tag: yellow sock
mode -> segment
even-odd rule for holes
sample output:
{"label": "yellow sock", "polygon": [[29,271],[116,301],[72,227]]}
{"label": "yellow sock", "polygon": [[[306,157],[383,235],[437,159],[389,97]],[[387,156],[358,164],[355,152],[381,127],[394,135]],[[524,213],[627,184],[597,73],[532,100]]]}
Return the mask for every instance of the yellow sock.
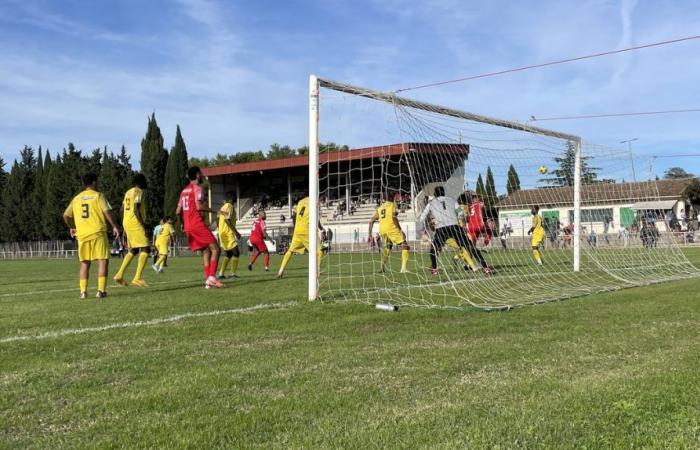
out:
{"label": "yellow sock", "polygon": [[535,248],[533,248],[533,255],[535,260],[539,263],[541,263],[542,262],[541,255],[539,250]]}
{"label": "yellow sock", "polygon": [[382,266],[383,268],[386,264],[390,256],[391,250],[385,247],[383,251],[381,259]]}
{"label": "yellow sock", "polygon": [[140,252],[139,255],[137,265],[136,272],[134,276],[134,280],[140,280],[143,271],[149,257],[149,254],[146,252]]}
{"label": "yellow sock", "polygon": [[164,266],[165,261],[167,257],[166,255],[160,255],[155,265],[161,268]]}
{"label": "yellow sock", "polygon": [[230,266],[231,268],[231,273],[234,274],[236,273],[239,261],[239,257],[234,256],[234,257],[231,258]]}
{"label": "yellow sock", "polygon": [[107,278],[106,276],[98,276],[98,286],[97,288],[99,291],[106,292],[106,288]]}
{"label": "yellow sock", "polygon": [[291,251],[287,251],[285,254],[281,263],[279,271],[282,272],[284,271],[292,256],[292,252]]}
{"label": "yellow sock", "polygon": [[80,292],[86,292],[87,290],[88,283],[88,279],[80,279],[79,282],[80,288]]}
{"label": "yellow sock", "polygon": [[468,251],[464,249],[462,249],[458,252],[458,256],[472,269],[474,269],[475,265],[475,264]]}
{"label": "yellow sock", "polygon": [[219,275],[223,275],[225,270],[229,263],[230,259],[228,256],[225,256],[223,260],[223,263],[219,265]]}
{"label": "yellow sock", "polygon": [[409,259],[409,254],[410,254],[409,250],[405,249],[403,249],[401,253],[402,266],[401,270],[403,271],[407,270],[407,266]]}
{"label": "yellow sock", "polygon": [[134,257],[133,253],[129,252],[128,251],[124,257],[124,258],[119,270],[115,276],[115,278],[120,279],[124,277],[124,273]]}

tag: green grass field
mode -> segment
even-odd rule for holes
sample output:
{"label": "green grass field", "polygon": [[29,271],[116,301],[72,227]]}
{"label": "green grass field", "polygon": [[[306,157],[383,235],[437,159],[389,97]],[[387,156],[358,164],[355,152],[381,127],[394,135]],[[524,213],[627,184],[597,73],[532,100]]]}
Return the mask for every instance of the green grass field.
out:
{"label": "green grass field", "polygon": [[[56,260],[0,261],[0,448],[478,448],[700,448],[700,280],[692,279],[520,308],[506,312],[490,312],[403,308],[397,313],[380,312],[366,304],[306,302],[306,275],[302,258],[294,258],[286,280],[275,280],[272,272],[246,272],[225,290],[203,290],[197,258],[172,259],[167,274],[146,273],[149,289],[111,287],[107,300],[77,300],[77,261]],[[691,250],[688,257],[700,267],[700,250]]]}

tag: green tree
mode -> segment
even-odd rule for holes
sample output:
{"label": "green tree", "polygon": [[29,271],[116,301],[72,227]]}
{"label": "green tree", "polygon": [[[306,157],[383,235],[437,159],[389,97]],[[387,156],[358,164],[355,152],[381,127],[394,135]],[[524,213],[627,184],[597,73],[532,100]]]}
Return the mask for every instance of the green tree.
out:
{"label": "green tree", "polygon": [[694,178],[688,185],[684,190],[682,195],[684,200],[693,205],[693,209],[697,211],[700,207],[700,178]]}
{"label": "green tree", "polygon": [[101,171],[101,165],[103,157],[102,150],[99,148],[95,148],[90,155],[91,156],[86,157],[85,166],[85,171],[94,173],[99,175]]}
{"label": "green tree", "polygon": [[482,201],[486,198],[486,192],[483,180],[481,174],[479,174],[477,180],[475,189],[476,193]]}
{"label": "green tree", "polygon": [[519,176],[516,170],[512,164],[511,164],[508,170],[507,177],[507,181],[506,186],[507,194],[510,195],[514,192],[520,190],[520,181]]}
{"label": "green tree", "polygon": [[8,174],[5,170],[5,166],[6,164],[0,155],[0,241],[4,241],[5,239],[3,230],[7,229],[6,221],[7,217],[5,213],[4,206],[4,197],[5,187],[7,182],[7,178]]}
{"label": "green tree", "polygon": [[498,196],[495,185],[494,176],[492,170],[490,166],[488,166],[486,175],[485,188],[484,202],[486,211],[488,217],[495,217],[495,206],[498,200]]}
{"label": "green tree", "polygon": [[56,157],[52,163],[47,177],[45,202],[41,214],[42,229],[45,236],[50,239],[68,239],[68,232],[62,220],[62,213],[75,195],[83,190],[82,178],[86,171],[86,159],[82,155],[81,151],[77,150],[73,144],[69,143],[66,150],[64,147],[62,154]]}
{"label": "green tree", "polygon": [[4,225],[6,227],[3,231],[6,241],[23,241],[36,240],[39,235],[37,231],[38,225],[35,219],[38,208],[35,202],[34,191],[34,184],[37,167],[37,161],[32,147],[26,146],[20,153],[20,160],[14,163],[9,175],[3,197],[3,208],[6,217]]}
{"label": "green tree", "polygon": [[267,155],[266,159],[270,160],[279,159],[296,156],[296,151],[287,145],[282,145],[275,143],[270,145]]}
{"label": "green tree", "polygon": [[145,136],[141,142],[141,162],[140,160],[141,171],[145,176],[148,183],[148,188],[145,192],[146,216],[145,224],[149,228],[155,227],[163,215],[163,208],[165,193],[164,182],[168,156],[168,152],[164,147],[164,140],[154,114],[149,118],[147,131]]}
{"label": "green tree", "polygon": [[[554,160],[558,165],[557,169],[551,171],[552,176],[538,180],[553,186],[574,186],[575,159],[576,151],[574,142],[567,141],[565,154],[561,157],[555,157]],[[585,156],[581,156],[581,184],[591,184],[597,182],[597,172],[601,169],[590,167],[588,163],[591,157]]]}
{"label": "green tree", "polygon": [[118,157],[111,152],[109,152],[105,146],[102,155],[101,169],[99,173],[98,184],[98,189],[102,192],[117,215],[125,192],[129,183],[130,179],[124,177],[120,170],[120,165]]}
{"label": "green tree", "polygon": [[[38,149],[36,169],[34,175],[34,184],[32,194],[32,205],[40,210],[45,201],[46,188],[45,183],[45,168],[42,148],[40,145]],[[39,212],[38,210],[33,212],[33,225],[34,223],[33,238],[35,240],[42,240],[47,238],[43,230],[41,220],[35,220]]]}
{"label": "green tree", "polygon": [[664,179],[677,179],[690,178],[694,176],[692,173],[689,173],[684,169],[680,167],[671,167],[665,171],[664,175]]}
{"label": "green tree", "polygon": [[169,215],[173,216],[179,200],[180,193],[187,183],[186,173],[188,168],[188,157],[185,143],[178,124],[176,131],[175,145],[171,149],[166,166],[164,211],[165,215]]}

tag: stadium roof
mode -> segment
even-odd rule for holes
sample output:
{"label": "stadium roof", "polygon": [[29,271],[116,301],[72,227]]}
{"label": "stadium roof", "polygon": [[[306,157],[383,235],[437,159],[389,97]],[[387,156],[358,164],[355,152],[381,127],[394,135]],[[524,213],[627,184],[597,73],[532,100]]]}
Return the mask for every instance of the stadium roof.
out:
{"label": "stadium roof", "polygon": [[[581,186],[581,200],[583,205],[610,203],[626,203],[651,200],[652,199],[678,199],[691,181],[691,178],[680,179],[636,182],[606,183],[598,183]],[[497,208],[510,209],[524,209],[536,205],[573,205],[573,187],[546,187],[542,188],[517,191],[506,197],[497,204]]]}
{"label": "stadium roof", "polygon": [[[396,156],[406,152],[441,154],[454,154],[467,156],[469,152],[469,144],[421,143],[397,143],[388,145],[320,153],[319,158],[320,164],[331,162],[350,161]],[[231,164],[220,166],[203,168],[202,172],[206,177],[234,174],[241,174],[308,166],[308,155],[304,155],[278,159]]]}

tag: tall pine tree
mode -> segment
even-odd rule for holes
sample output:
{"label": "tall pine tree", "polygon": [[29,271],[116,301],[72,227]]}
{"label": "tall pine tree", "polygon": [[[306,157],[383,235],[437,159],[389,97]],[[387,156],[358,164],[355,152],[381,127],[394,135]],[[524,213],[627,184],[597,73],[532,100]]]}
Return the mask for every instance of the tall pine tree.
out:
{"label": "tall pine tree", "polygon": [[151,228],[158,224],[159,220],[163,215],[163,207],[165,195],[165,188],[164,183],[168,154],[164,147],[164,140],[156,121],[154,113],[149,119],[147,132],[141,143],[141,171],[145,176],[148,183],[148,187],[145,193],[146,205],[146,218],[145,222],[147,227]]}
{"label": "tall pine tree", "polygon": [[5,239],[3,230],[7,228],[6,224],[7,216],[4,209],[4,196],[5,188],[7,181],[7,174],[5,170],[5,163],[2,157],[0,155],[0,241],[4,241]]}
{"label": "tall pine tree", "polygon": [[175,144],[172,148],[168,157],[165,178],[165,188],[164,215],[169,215],[173,216],[178,202],[180,193],[187,183],[186,174],[188,167],[188,157],[185,143],[182,137],[180,128],[178,124],[176,132]]}
{"label": "tall pine tree", "polygon": [[494,176],[492,170],[490,166],[488,166],[486,175],[485,188],[485,194],[484,201],[486,212],[488,217],[495,217],[495,206],[498,200],[495,184]]}
{"label": "tall pine tree", "polygon": [[38,209],[34,197],[34,184],[37,162],[32,147],[25,146],[20,153],[20,162],[15,161],[9,176],[3,198],[3,208],[6,217],[4,233],[6,241],[21,241],[36,240],[38,224],[35,219]]}
{"label": "tall pine tree", "polygon": [[520,190],[520,181],[519,176],[516,170],[512,164],[511,164],[508,170],[507,175],[507,179],[506,186],[507,194],[510,195],[515,192]]}
{"label": "tall pine tree", "polygon": [[[559,167],[551,172],[552,176],[538,180],[553,186],[574,186],[575,156],[575,145],[572,141],[567,141],[566,150],[563,156],[553,158]],[[597,178],[597,172],[601,169],[591,167],[587,164],[590,157],[586,156],[581,156],[581,180],[582,184],[591,184],[596,182]]]}
{"label": "tall pine tree", "polygon": [[482,201],[484,200],[486,196],[486,192],[482,176],[483,175],[479,174],[477,180],[475,189],[476,193]]}
{"label": "tall pine tree", "polygon": [[[42,147],[39,146],[37,157],[37,161],[34,178],[34,183],[32,195],[33,203],[36,207],[41,208],[41,205],[44,205],[46,192],[45,181],[45,168]],[[37,220],[37,215],[38,211],[35,211],[33,215],[34,228],[33,233],[34,234],[33,239],[38,240],[42,240],[46,238],[41,221],[42,220]]]}

